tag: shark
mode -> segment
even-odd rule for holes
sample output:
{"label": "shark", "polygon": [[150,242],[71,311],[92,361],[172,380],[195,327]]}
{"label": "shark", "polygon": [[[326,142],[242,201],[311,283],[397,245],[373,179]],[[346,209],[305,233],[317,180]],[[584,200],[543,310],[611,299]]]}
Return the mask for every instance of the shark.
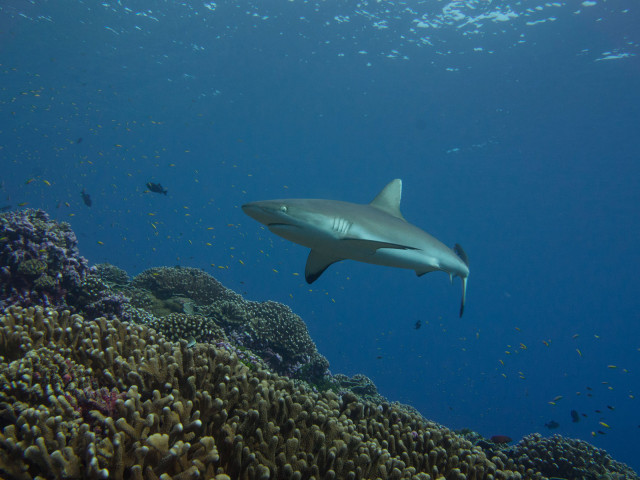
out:
{"label": "shark", "polygon": [[460,245],[456,244],[453,250],[425,231],[407,221],[400,211],[402,188],[402,179],[394,179],[384,187],[368,205],[328,199],[278,199],[252,202],[242,205],[243,212],[264,225],[273,233],[290,241],[311,249],[305,267],[305,280],[310,284],[316,281],[328,267],[337,262],[348,259],[366,263],[413,270],[419,276],[436,271],[448,273],[452,282],[454,276],[462,279],[462,297],[459,315],[463,316],[466,300],[467,281],[469,276],[469,261],[467,255]]}

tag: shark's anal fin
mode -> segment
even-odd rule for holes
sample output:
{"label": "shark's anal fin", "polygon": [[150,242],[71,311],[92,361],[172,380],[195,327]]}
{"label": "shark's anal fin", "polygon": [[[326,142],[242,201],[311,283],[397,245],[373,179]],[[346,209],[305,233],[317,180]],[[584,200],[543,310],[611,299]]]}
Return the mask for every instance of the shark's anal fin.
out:
{"label": "shark's anal fin", "polygon": [[308,284],[310,284],[317,280],[328,267],[334,263],[343,259],[341,258],[336,258],[328,254],[315,250],[311,250],[308,257],[305,268],[305,278]]}

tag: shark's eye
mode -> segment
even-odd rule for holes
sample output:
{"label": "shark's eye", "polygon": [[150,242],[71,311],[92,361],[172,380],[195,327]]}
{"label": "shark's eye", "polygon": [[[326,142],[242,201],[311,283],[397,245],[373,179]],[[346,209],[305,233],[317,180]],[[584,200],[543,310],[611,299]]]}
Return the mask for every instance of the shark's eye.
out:
{"label": "shark's eye", "polygon": [[287,211],[288,209],[286,205],[281,205],[280,207],[280,211],[283,213],[287,213]]}

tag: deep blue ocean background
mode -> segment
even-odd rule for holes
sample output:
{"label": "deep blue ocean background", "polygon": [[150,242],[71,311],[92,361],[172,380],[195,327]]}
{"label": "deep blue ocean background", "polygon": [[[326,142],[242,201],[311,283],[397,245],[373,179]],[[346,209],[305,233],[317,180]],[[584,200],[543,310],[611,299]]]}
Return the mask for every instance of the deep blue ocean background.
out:
{"label": "deep blue ocean background", "polygon": [[[91,263],[110,262],[134,275],[151,266],[174,265],[200,267],[249,299],[285,302],[304,319],[320,351],[330,360],[332,373],[363,373],[373,379],[383,396],[415,406],[424,416],[454,429],[468,427],[486,436],[505,434],[516,440],[531,432],[585,439],[640,471],[640,295],[638,288],[640,248],[640,3],[629,0],[561,1],[355,1],[245,0],[212,2],[154,1],[4,0],[0,5],[0,206],[44,208],[55,218],[70,222],[79,239],[81,252]],[[243,214],[239,206],[248,201],[287,197],[316,197],[367,203],[393,178],[403,178],[403,216],[450,246],[459,242],[470,256],[470,272],[466,314],[459,319],[460,282],[436,272],[417,279],[413,272],[344,261],[333,266],[311,287],[303,279],[307,249],[280,239]],[[146,192],[145,182],[159,182],[169,190],[167,196]],[[92,195],[91,208],[82,203],[81,189]],[[560,424],[555,431],[544,427],[552,419]],[[585,415],[572,423],[571,409]]]}

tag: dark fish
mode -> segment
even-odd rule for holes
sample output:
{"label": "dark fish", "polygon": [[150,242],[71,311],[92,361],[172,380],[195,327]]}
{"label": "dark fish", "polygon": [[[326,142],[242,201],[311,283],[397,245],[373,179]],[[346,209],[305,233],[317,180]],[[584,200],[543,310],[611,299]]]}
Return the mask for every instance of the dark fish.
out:
{"label": "dark fish", "polygon": [[512,440],[509,436],[503,435],[495,435],[490,438],[490,440],[495,444],[507,444],[511,442]]}
{"label": "dark fish", "polygon": [[383,358],[384,357],[379,355],[375,358],[377,359],[378,359],[378,360]]}
{"label": "dark fish", "polygon": [[82,137],[79,137],[76,142],[77,144],[82,143],[83,139]]}
{"label": "dark fish", "polygon": [[421,324],[422,325],[420,320],[416,321],[414,328],[416,329],[416,330],[421,328]]}
{"label": "dark fish", "polygon": [[6,212],[10,210],[11,210],[12,206],[13,205],[5,205],[1,207],[0,208],[0,212]]}
{"label": "dark fish", "polygon": [[607,408],[611,410],[615,410],[615,407],[608,405],[607,404]]}
{"label": "dark fish", "polygon": [[601,410],[594,410],[595,413],[601,414],[602,413]]}
{"label": "dark fish", "polygon": [[159,183],[155,183],[149,182],[145,185],[151,192],[165,194],[163,195],[167,195],[168,190],[163,188],[161,184]]}
{"label": "dark fish", "polygon": [[85,205],[91,208],[92,202],[90,195],[87,193],[86,192],[84,188],[83,189],[81,192],[82,199]]}
{"label": "dark fish", "polygon": [[571,413],[572,422],[575,423],[579,422],[580,421],[580,417],[577,411],[575,410],[571,410],[570,415]]}
{"label": "dark fish", "polygon": [[600,430],[599,430],[596,432],[602,435],[606,435],[606,433],[604,431]]}
{"label": "dark fish", "polygon": [[553,420],[552,421],[545,423],[545,427],[551,430],[552,429],[557,429],[560,425],[559,423]]}

